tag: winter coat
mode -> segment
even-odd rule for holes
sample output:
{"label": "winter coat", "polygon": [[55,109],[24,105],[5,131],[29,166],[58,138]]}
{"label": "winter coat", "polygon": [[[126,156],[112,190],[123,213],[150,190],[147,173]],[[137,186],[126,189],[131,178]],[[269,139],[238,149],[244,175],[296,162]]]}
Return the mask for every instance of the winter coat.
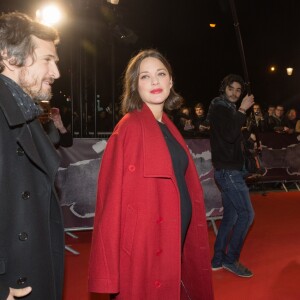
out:
{"label": "winter coat", "polygon": [[54,186],[54,178],[59,165],[59,160],[56,152],[37,119],[27,124],[15,100],[1,79],[0,81],[0,286],[19,288],[31,286],[33,291],[23,300],[60,300],[62,296],[64,243],[64,233],[61,212]]}
{"label": "winter coat", "polygon": [[181,250],[181,236],[180,198],[169,152],[160,128],[150,109],[145,104],[141,111],[135,111],[126,115],[118,124],[109,140],[102,160],[98,183],[98,190],[96,211],[89,269],[89,291],[103,293],[118,293],[117,300],[144,300],[213,299],[212,283],[206,220],[202,189],[195,166],[185,142],[176,128],[165,113],[162,119],[175,138],[185,150],[189,158],[189,162],[185,177],[192,202],[192,216],[182,255]]}

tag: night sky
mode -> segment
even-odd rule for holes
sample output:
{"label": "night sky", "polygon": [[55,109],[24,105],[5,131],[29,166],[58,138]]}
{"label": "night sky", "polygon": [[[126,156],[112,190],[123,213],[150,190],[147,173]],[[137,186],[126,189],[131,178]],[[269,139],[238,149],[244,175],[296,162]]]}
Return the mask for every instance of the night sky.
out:
{"label": "night sky", "polygon": [[[207,107],[211,99],[218,95],[218,89],[222,78],[231,72],[243,75],[243,70],[230,8],[228,0],[121,0],[118,6],[107,5],[106,1],[86,0],[59,0],[65,6],[68,17],[67,22],[58,28],[61,34],[61,44],[59,48],[61,77],[55,85],[56,101],[61,101],[58,94],[60,90],[66,95],[73,95],[74,100],[86,90],[84,98],[93,103],[97,94],[103,106],[109,105],[112,97],[118,102],[121,90],[121,77],[128,60],[141,49],[155,48],[161,51],[170,60],[174,74],[175,88],[184,98],[189,105],[202,101]],[[300,10],[300,0],[235,0],[240,28],[251,85],[256,101],[265,106],[270,103],[283,103],[287,108],[300,105],[300,26],[299,22]],[[43,1],[10,0],[0,4],[1,11],[9,11],[18,10],[34,16],[34,8]],[[294,67],[293,76],[287,76],[286,67]],[[275,65],[278,70],[272,74],[269,70],[270,65]],[[210,28],[208,23],[216,23],[216,28]]]}

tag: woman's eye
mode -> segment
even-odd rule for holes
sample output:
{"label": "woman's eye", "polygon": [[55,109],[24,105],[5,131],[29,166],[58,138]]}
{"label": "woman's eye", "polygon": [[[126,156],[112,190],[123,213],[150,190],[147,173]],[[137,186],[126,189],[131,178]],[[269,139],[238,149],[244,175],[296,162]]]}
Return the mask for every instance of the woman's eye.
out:
{"label": "woman's eye", "polygon": [[166,76],[166,73],[164,72],[161,72],[157,75],[164,77],[162,76]]}
{"label": "woman's eye", "polygon": [[148,75],[143,75],[139,78],[141,79],[145,79],[149,77]]}

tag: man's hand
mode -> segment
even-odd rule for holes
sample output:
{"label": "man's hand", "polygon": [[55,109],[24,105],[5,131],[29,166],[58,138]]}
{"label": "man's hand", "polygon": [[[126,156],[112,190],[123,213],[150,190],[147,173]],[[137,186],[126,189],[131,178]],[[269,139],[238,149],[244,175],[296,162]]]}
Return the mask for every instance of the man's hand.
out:
{"label": "man's hand", "polygon": [[10,292],[8,297],[7,300],[14,300],[16,296],[17,298],[19,297],[23,297],[29,294],[32,290],[32,288],[30,287],[25,287],[27,288],[17,289],[10,288]]}
{"label": "man's hand", "polygon": [[243,99],[241,103],[240,108],[241,110],[246,111],[254,104],[254,97],[251,93],[251,95],[246,95]]}

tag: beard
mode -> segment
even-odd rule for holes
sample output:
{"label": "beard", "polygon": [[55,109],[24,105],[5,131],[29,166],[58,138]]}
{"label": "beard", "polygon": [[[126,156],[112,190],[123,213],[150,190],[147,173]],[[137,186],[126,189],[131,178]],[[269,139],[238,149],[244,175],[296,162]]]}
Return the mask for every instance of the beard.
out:
{"label": "beard", "polygon": [[[48,89],[43,89],[42,80],[39,80],[38,78],[28,74],[28,72],[25,67],[21,70],[19,78],[19,84],[20,86],[24,91],[26,93],[31,97],[34,102],[49,101],[52,97],[51,87],[50,85]],[[49,79],[49,83],[53,83],[53,78]]]}
{"label": "beard", "polygon": [[228,97],[227,95],[227,99],[232,103],[236,103],[239,99],[240,98],[234,97]]}

